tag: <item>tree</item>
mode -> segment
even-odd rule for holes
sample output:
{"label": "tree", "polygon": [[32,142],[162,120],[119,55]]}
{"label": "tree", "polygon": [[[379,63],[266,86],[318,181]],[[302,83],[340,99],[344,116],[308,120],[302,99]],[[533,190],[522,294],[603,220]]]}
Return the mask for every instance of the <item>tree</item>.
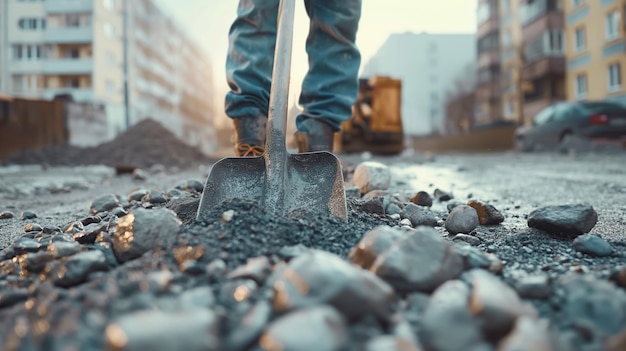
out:
{"label": "tree", "polygon": [[445,102],[445,114],[444,121],[447,134],[460,134],[467,133],[472,127],[474,123],[474,114],[476,102],[475,96],[476,86],[476,67],[474,62],[465,66],[460,72],[454,82],[452,88],[447,92]]}

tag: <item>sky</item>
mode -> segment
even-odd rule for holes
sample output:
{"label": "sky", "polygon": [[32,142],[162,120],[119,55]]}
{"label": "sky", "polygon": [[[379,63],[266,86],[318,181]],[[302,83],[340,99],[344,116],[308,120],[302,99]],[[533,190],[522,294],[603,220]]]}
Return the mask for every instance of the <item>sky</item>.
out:
{"label": "sky", "polygon": [[[476,0],[363,0],[362,13],[357,36],[357,45],[361,51],[363,67],[382,45],[388,36],[395,33],[411,32],[446,33],[474,33],[476,28]],[[228,46],[228,33],[230,26],[236,15],[238,0],[156,0],[160,7],[172,16],[179,24],[210,56],[214,72],[214,82],[217,94],[215,103],[219,106],[223,106],[223,95],[227,90],[225,71],[225,62]],[[292,105],[297,96],[301,82],[307,72],[307,58],[304,45],[308,31],[309,21],[304,8],[304,1],[296,0],[297,5],[295,21],[290,97]]]}

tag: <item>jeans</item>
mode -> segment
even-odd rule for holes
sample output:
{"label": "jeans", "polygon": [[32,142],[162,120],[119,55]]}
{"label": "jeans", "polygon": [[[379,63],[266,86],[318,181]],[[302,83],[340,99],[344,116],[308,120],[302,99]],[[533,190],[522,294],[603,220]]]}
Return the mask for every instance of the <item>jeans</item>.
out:
{"label": "jeans", "polygon": [[[304,112],[297,116],[296,123],[298,130],[306,132],[301,122],[308,118],[316,118],[329,124],[335,131],[339,131],[342,122],[350,118],[357,95],[358,87],[358,72],[361,62],[361,55],[355,44],[357,30],[361,14],[362,0],[305,0],[305,7],[310,20],[310,28],[306,43],[306,49],[309,59],[309,69],[303,82],[299,100]],[[229,48],[226,65],[227,78],[230,89],[225,98],[225,112],[231,118],[246,116],[268,116],[274,52],[276,40],[278,11],[280,0],[240,0],[237,12],[237,17],[229,31]]]}

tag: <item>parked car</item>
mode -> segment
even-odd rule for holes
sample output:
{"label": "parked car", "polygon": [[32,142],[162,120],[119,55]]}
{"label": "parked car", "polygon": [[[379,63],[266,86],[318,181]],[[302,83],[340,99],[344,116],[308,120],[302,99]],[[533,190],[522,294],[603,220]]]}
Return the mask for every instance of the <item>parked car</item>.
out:
{"label": "parked car", "polygon": [[562,102],[556,103],[542,110],[534,117],[532,125],[518,128],[516,132],[516,146],[519,151],[528,151],[552,149],[566,147],[577,141],[590,141],[594,139],[613,139],[618,140],[626,137],[626,107],[616,102],[604,101],[578,101],[574,102]]}

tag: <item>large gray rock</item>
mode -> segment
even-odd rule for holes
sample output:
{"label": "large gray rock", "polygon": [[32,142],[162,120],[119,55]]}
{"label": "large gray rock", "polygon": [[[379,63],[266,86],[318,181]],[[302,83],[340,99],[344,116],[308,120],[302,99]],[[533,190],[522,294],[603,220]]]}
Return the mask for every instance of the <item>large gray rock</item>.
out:
{"label": "large gray rock", "polygon": [[612,255],[614,251],[613,246],[604,239],[598,236],[594,235],[585,234],[579,236],[574,240],[573,245],[576,251],[593,256],[604,257]]}
{"label": "large gray rock", "polygon": [[346,322],[340,313],[333,308],[328,306],[316,306],[293,312],[281,317],[270,324],[260,339],[260,345],[263,350],[272,351],[337,351],[342,349],[348,339],[348,330]]}
{"label": "large gray rock", "polygon": [[379,226],[366,233],[355,247],[350,251],[349,256],[352,262],[360,266],[365,269],[370,269],[376,258],[390,248],[397,240],[406,235],[404,232],[387,226]]}
{"label": "large gray rock", "polygon": [[93,214],[112,210],[120,205],[119,199],[113,194],[104,194],[92,201],[90,205],[90,212]]}
{"label": "large gray rock", "polygon": [[545,274],[536,274],[538,275],[525,276],[518,279],[515,284],[515,288],[519,295],[524,298],[537,299],[546,299],[550,296],[551,290],[551,284],[549,276]]}
{"label": "large gray rock", "polygon": [[484,334],[494,338],[499,338],[510,332],[514,325],[518,317],[525,316],[536,317],[536,312],[533,307],[524,303],[510,286],[504,283],[497,277],[484,270],[474,270],[467,273],[466,278],[471,283],[472,289],[470,294],[469,305],[471,313],[480,323]]}
{"label": "large gray rock", "polygon": [[212,311],[204,309],[197,309],[192,311],[176,312],[167,312],[152,310],[137,312],[123,317],[108,325],[105,332],[107,350],[132,351],[169,351],[174,350],[197,351],[219,351],[219,320]]}
{"label": "large gray rock", "polygon": [[105,255],[101,251],[95,250],[77,253],[62,260],[55,275],[54,280],[55,285],[65,287],[69,287],[84,282],[89,274],[93,272],[109,270]]}
{"label": "large gray rock", "polygon": [[479,219],[477,213],[475,209],[467,205],[459,205],[452,210],[448,216],[445,222],[445,227],[448,232],[452,234],[456,234],[460,233],[464,234],[468,234],[478,227],[479,223]]}
{"label": "large gray rock", "polygon": [[395,296],[391,287],[372,273],[361,269],[345,261],[338,256],[323,251],[311,250],[300,255],[292,260],[282,269],[275,271],[274,276],[270,277],[268,283],[273,284],[274,292],[273,306],[276,312],[287,312],[291,310],[326,304],[332,305],[350,320],[372,315],[384,320],[389,318]]}
{"label": "large gray rock", "polygon": [[264,330],[267,324],[270,320],[272,316],[272,308],[269,301],[261,299],[244,315],[240,322],[227,336],[224,341],[224,350],[244,350],[258,338]]}
{"label": "large gray rock", "polygon": [[405,292],[420,291],[430,292],[446,281],[457,278],[463,271],[463,261],[451,244],[442,238],[437,231],[428,227],[420,227],[405,235],[387,250],[377,257],[370,270],[393,286],[396,290]]}
{"label": "large gray rock", "polygon": [[360,191],[364,194],[374,190],[386,190],[389,188],[391,181],[391,173],[388,167],[381,163],[368,161],[362,163],[357,166],[354,172],[353,179],[355,186],[359,187]]}
{"label": "large gray rock", "polygon": [[420,206],[416,206],[420,209],[414,213],[410,215],[409,219],[414,227],[425,226],[434,227],[438,225],[438,221],[433,212],[426,208]]}
{"label": "large gray rock", "polygon": [[174,243],[180,228],[181,222],[173,211],[164,208],[149,210],[139,208],[132,211],[127,215],[119,219],[113,237],[113,251],[118,261],[122,263],[141,256],[146,252],[153,250],[159,247],[171,247]]}
{"label": "large gray rock", "polygon": [[499,342],[497,351],[534,351],[538,350],[547,351],[560,351],[554,332],[550,329],[549,320],[538,320],[527,316],[523,316],[516,320],[515,326],[511,333]]}
{"label": "large gray rock", "polygon": [[570,237],[574,237],[583,234],[588,233],[596,224],[598,219],[598,215],[592,206],[587,204],[566,204],[568,205],[550,206],[543,207],[530,212],[528,219],[528,226],[534,228],[545,231],[552,234]]}
{"label": "large gray rock", "polygon": [[592,326],[591,331],[599,338],[616,334],[622,330],[626,324],[626,291],[605,280],[601,280],[590,275],[581,275],[572,273],[562,277],[559,281],[559,295],[561,299],[561,320],[577,325]]}
{"label": "large gray rock", "polygon": [[456,351],[460,350],[473,351],[488,351],[493,349],[483,338],[479,323],[472,317],[468,305],[470,294],[470,289],[463,281],[453,280],[443,284],[433,294],[425,310],[419,334],[419,340],[426,350],[439,351]]}

